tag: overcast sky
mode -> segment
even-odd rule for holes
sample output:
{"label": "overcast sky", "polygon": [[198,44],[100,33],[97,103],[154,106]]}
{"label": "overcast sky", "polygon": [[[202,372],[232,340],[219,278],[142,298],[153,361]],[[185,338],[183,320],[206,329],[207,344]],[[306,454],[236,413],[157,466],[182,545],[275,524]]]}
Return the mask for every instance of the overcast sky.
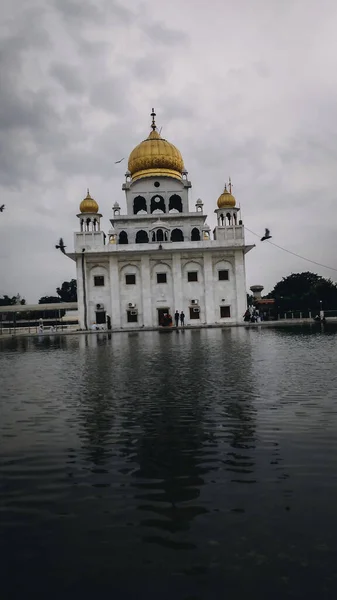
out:
{"label": "overcast sky", "polygon": [[[158,126],[163,128],[163,136],[180,148],[191,182],[190,209],[201,196],[213,230],[216,202],[229,175],[234,185],[233,192],[241,206],[244,224],[259,235],[269,226],[276,244],[337,269],[337,67],[337,1],[329,0],[144,0],[1,0],[0,31],[0,202],[7,205],[0,217],[0,294],[20,294],[33,303],[43,295],[54,295],[56,286],[75,276],[75,264],[53,248],[62,235],[69,251],[73,249],[73,232],[78,228],[77,208],[89,187],[103,214],[103,229],[108,230],[112,204],[117,200],[125,211],[124,194],[121,190],[127,161],[115,166],[114,162],[127,155],[149,133],[151,107],[156,109]],[[259,240],[246,230],[246,242],[258,244],[247,256],[247,288],[254,283],[264,284],[266,294],[278,280],[292,272],[311,270],[337,281],[337,271],[316,267]]]}

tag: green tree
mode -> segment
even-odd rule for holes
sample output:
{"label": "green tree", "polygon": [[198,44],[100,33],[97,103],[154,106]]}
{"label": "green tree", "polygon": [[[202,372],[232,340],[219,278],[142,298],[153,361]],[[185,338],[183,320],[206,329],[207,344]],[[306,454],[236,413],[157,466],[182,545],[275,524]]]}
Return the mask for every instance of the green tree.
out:
{"label": "green tree", "polygon": [[16,296],[10,297],[7,295],[3,295],[3,296],[0,300],[0,306],[6,306],[18,304],[25,305],[27,300],[23,299],[19,294]]}
{"label": "green tree", "polygon": [[77,302],[77,282],[74,278],[69,282],[66,281],[62,283],[61,287],[57,287],[56,291],[62,302]]}
{"label": "green tree", "polygon": [[61,300],[59,296],[43,296],[45,297],[41,297],[38,302],[39,304],[43,304],[60,303],[61,301]]}
{"label": "green tree", "polygon": [[302,272],[289,275],[277,283],[274,288],[265,298],[274,298],[277,306],[280,311],[284,312],[292,310],[319,310],[321,301],[324,310],[337,309],[337,285],[330,279],[326,279],[314,273],[308,272]]}

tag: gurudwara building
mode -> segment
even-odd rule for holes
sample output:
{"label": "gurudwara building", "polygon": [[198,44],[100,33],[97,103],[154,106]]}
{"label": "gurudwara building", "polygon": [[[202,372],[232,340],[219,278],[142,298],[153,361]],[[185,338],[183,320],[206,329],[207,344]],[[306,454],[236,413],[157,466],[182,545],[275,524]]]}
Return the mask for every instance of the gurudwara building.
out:
{"label": "gurudwara building", "polygon": [[75,252],[68,255],[76,262],[80,327],[88,330],[95,324],[104,324],[108,321],[112,329],[155,327],[163,323],[163,315],[184,311],[187,326],[232,324],[242,322],[246,306],[245,254],[253,247],[245,245],[243,223],[230,184],[219,197],[215,209],[217,224],[212,233],[207,223],[202,200],[197,199],[194,211],[189,209],[189,191],[191,184],[179,150],[161,136],[156,127],[154,110],[152,112],[152,127],[149,136],[131,152],[122,188],[126,198],[126,214],[122,213],[119,203],[115,202],[112,209],[111,228],[106,235],[101,229],[99,206],[89,193],[80,204],[79,227],[75,235]]}

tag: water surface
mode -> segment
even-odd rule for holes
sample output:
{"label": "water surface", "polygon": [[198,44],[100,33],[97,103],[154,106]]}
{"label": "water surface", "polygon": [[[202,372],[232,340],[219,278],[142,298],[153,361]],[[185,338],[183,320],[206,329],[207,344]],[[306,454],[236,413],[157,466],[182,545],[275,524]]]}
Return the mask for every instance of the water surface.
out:
{"label": "water surface", "polygon": [[314,326],[291,328],[236,328],[164,333],[153,332],[24,338],[0,341],[1,396],[0,405],[0,504],[1,598],[18,598],[33,592],[47,598],[143,598],[152,599],[233,598],[336,598],[337,589],[336,548],[337,474],[337,331],[332,327]]}

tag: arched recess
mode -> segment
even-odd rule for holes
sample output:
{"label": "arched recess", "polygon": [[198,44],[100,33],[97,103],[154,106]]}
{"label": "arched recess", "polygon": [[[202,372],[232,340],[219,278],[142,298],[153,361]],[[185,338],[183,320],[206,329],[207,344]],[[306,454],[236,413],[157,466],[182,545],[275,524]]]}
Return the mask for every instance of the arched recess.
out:
{"label": "arched recess", "polygon": [[119,234],[119,238],[118,243],[121,244],[128,244],[128,236],[126,232],[125,231],[121,231]]}
{"label": "arched recess", "polygon": [[175,228],[177,229],[173,229],[171,235],[171,241],[174,242],[180,242],[184,241],[184,237],[183,233],[181,229]]}
{"label": "arched recess", "polygon": [[136,238],[135,242],[138,243],[148,243],[149,241],[148,233],[144,230],[138,230],[136,234]]}
{"label": "arched recess", "polygon": [[191,234],[191,241],[200,241],[201,237],[200,236],[200,230],[197,228],[193,228]]}
{"label": "arched recess", "polygon": [[162,229],[158,229],[156,233],[156,237],[158,242],[163,241],[164,241],[164,234]]}
{"label": "arched recess", "polygon": [[136,214],[141,211],[143,211],[147,212],[147,210],[146,199],[143,197],[139,195],[138,196],[134,198],[133,205],[133,210],[134,214]]}
{"label": "arched recess", "polygon": [[169,212],[172,210],[180,212],[180,213],[183,212],[182,201],[180,196],[176,194],[175,194],[171,196],[169,200]]}
{"label": "arched recess", "polygon": [[162,196],[156,195],[151,198],[151,212],[152,214],[155,210],[159,210],[165,213],[166,211],[164,198]]}
{"label": "arched recess", "polygon": [[231,225],[231,214],[229,212],[226,214],[227,222],[228,220],[228,225]]}

